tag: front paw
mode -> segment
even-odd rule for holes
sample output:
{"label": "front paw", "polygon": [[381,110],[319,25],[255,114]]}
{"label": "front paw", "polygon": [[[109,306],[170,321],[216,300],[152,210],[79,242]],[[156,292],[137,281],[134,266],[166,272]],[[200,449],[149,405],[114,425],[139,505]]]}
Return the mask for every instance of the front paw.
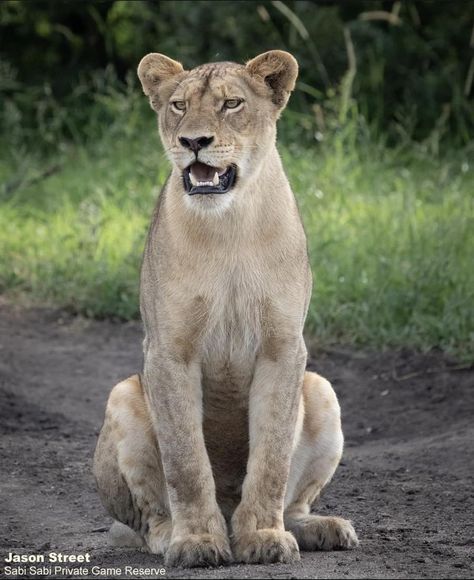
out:
{"label": "front paw", "polygon": [[173,539],[165,555],[165,565],[171,567],[186,567],[184,568],[216,566],[231,562],[232,556],[228,541],[224,536],[207,533],[201,534],[191,534],[184,537]]}
{"label": "front paw", "polygon": [[297,543],[293,535],[286,531],[268,528],[270,529],[262,529],[242,535],[234,539],[233,547],[235,559],[240,562],[256,564],[277,563],[292,563],[300,559],[299,551]]}

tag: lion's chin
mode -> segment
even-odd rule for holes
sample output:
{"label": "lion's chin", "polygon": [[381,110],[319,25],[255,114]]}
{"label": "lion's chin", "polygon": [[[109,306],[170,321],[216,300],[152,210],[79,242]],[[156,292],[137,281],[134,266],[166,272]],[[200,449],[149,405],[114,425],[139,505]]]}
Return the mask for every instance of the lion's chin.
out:
{"label": "lion's chin", "polygon": [[187,206],[188,210],[203,217],[213,217],[218,218],[226,214],[229,209],[233,206],[235,199],[234,191],[229,191],[225,196],[217,193],[211,193],[187,195],[184,196],[185,205]]}
{"label": "lion's chin", "polygon": [[183,174],[183,179],[185,191],[190,195],[215,195],[227,193],[235,184],[237,179],[237,169],[233,164],[225,168],[220,168],[208,165],[202,162],[196,161],[184,169]]}

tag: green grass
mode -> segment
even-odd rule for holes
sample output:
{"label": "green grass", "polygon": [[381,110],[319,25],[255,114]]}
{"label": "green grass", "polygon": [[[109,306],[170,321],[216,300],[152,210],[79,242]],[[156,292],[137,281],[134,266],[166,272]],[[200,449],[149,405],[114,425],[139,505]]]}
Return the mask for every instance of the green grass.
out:
{"label": "green grass", "polygon": [[[343,135],[335,136],[328,142],[308,150],[298,146],[281,147],[284,162],[297,197],[306,228],[315,283],[306,329],[322,344],[341,342],[373,347],[404,346],[426,349],[438,347],[463,358],[472,358],[474,338],[473,198],[474,174],[464,151],[455,151],[443,158],[432,158],[415,145],[398,152],[370,142],[357,145]],[[0,291],[15,300],[53,305],[94,317],[116,317],[127,319],[138,316],[138,270],[151,212],[169,167],[161,151],[150,113],[145,131],[131,130],[124,137],[119,127],[112,127],[87,145],[63,147],[45,159],[27,151],[4,151],[0,163],[0,183],[8,184],[0,194]],[[51,176],[31,183],[49,164],[59,164],[59,170]]]}
{"label": "green grass", "polygon": [[473,198],[474,184],[473,173],[461,155],[445,161],[410,158],[407,162],[388,150],[378,152],[372,148],[363,154],[339,153],[332,151],[315,161],[316,154],[306,154],[293,164],[285,154],[294,189],[303,193],[298,196],[307,232],[315,283],[308,321],[308,330],[323,342],[340,341],[378,347],[385,345],[410,346],[425,349],[438,347],[461,356],[472,357],[474,344],[474,280],[473,257],[474,241]]}

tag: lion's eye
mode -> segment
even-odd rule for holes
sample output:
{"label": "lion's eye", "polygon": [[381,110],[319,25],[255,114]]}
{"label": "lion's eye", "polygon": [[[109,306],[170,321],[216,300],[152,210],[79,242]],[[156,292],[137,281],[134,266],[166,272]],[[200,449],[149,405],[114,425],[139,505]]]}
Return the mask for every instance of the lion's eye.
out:
{"label": "lion's eye", "polygon": [[229,99],[225,100],[224,104],[224,108],[227,109],[235,109],[239,107],[243,101],[242,99],[236,99],[238,98],[234,99]]}
{"label": "lion's eye", "polygon": [[186,110],[186,105],[185,101],[181,101],[177,100],[179,101],[173,101],[171,104],[172,108],[180,112],[182,112]]}

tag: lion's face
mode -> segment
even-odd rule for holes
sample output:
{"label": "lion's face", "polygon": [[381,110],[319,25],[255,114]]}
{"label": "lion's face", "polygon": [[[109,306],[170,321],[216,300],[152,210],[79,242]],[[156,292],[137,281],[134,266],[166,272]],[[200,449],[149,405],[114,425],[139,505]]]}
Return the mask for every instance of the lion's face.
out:
{"label": "lion's face", "polygon": [[144,91],[149,97],[152,108],[157,112],[161,137],[168,156],[183,178],[183,193],[198,200],[205,196],[229,196],[254,175],[266,153],[270,150],[275,138],[276,121],[294,86],[297,73],[297,64],[292,56],[281,51],[271,51],[253,59],[246,66],[233,63],[212,63],[185,72],[180,64],[162,55],[154,54],[147,55],[140,63],[138,72]]}
{"label": "lion's face", "polygon": [[203,65],[186,74],[158,111],[160,128],[163,143],[173,164],[182,171],[185,190],[189,195],[224,194],[250,175],[260,156],[259,148],[268,149],[269,141],[272,137],[275,122],[270,100],[254,93],[246,81],[244,67],[231,64]]}

